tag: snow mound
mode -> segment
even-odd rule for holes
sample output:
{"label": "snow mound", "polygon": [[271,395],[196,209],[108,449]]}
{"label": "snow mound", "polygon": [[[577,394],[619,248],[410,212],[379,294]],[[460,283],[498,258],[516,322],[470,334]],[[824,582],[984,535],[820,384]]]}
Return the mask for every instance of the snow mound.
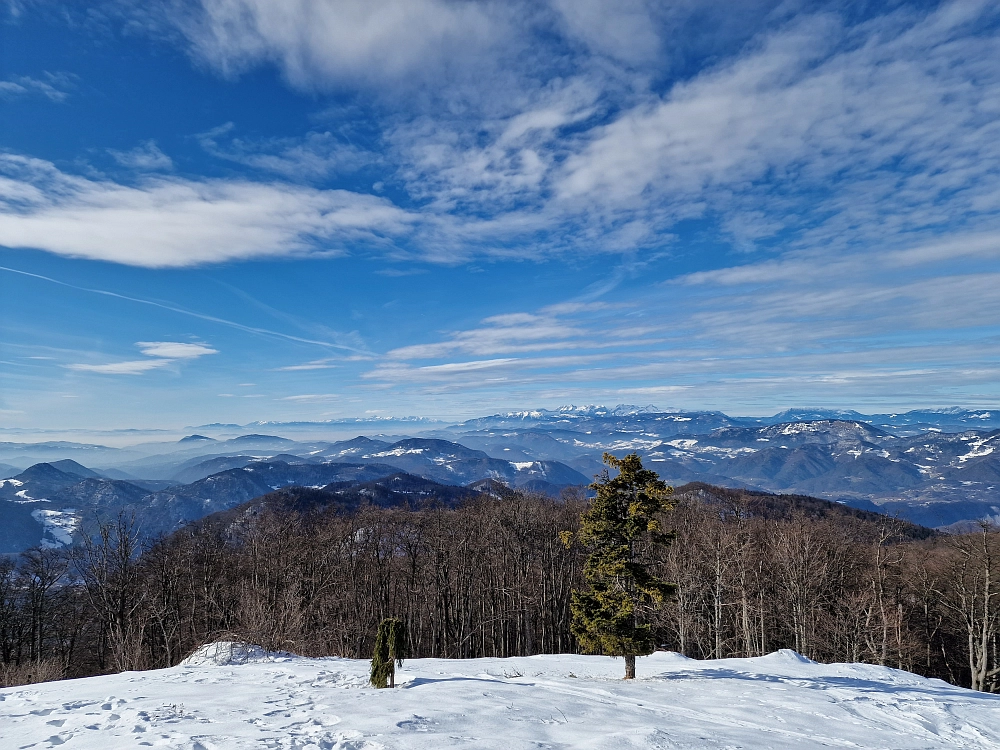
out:
{"label": "snow mound", "polygon": [[268,651],[257,645],[231,641],[220,641],[201,646],[193,653],[181,662],[180,666],[188,667],[199,666],[227,666],[256,663],[285,661],[293,657],[292,653],[281,651],[274,652]]}
{"label": "snow mound", "polygon": [[796,664],[817,665],[818,663],[791,649],[781,649],[772,653],[762,657],[757,657],[758,659],[776,662],[782,662]]}

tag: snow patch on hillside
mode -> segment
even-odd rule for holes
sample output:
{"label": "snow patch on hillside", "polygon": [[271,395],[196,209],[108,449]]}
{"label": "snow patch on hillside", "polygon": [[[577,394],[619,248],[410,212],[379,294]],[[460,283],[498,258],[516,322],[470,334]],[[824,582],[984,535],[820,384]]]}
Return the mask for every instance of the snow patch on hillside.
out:
{"label": "snow patch on hillside", "polygon": [[698,661],[665,651],[638,660],[639,680],[623,682],[621,659],[566,655],[500,659],[408,661],[399,672],[396,690],[375,690],[367,686],[368,662],[335,658],[310,659],[231,642],[202,648],[177,668],[0,689],[0,747],[48,748],[63,744],[85,750],[142,745],[185,748],[367,748],[522,750],[544,748],[592,750],[654,748],[776,748],[784,750],[819,747],[864,748],[1000,748],[1000,696],[977,693],[889,668],[857,664],[820,665],[788,650],[757,658]]}
{"label": "snow patch on hillside", "polygon": [[73,534],[81,522],[76,509],[67,508],[62,510],[39,509],[31,512],[32,517],[43,526],[43,537],[39,546],[45,549],[59,548],[71,545],[73,540]]}

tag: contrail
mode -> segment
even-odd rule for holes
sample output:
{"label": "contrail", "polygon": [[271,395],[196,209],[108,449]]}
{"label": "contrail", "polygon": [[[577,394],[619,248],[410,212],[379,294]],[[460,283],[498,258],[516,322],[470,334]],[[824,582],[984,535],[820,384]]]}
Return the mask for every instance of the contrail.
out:
{"label": "contrail", "polygon": [[45,281],[72,289],[119,299],[155,307],[191,317],[231,327],[235,329],[254,334],[274,337],[295,342],[348,351],[359,354],[369,355],[369,352],[342,344],[305,338],[261,328],[246,325],[233,321],[189,310],[172,305],[140,298],[133,297],[105,290],[79,286],[43,275],[4,266],[0,266],[0,270]]}

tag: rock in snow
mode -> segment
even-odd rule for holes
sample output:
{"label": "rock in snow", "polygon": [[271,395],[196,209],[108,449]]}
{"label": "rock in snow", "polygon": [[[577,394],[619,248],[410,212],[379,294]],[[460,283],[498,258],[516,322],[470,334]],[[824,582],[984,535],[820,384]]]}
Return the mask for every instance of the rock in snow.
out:
{"label": "rock in snow", "polygon": [[449,660],[424,659],[408,661],[397,678],[400,688],[380,691],[367,686],[368,662],[335,658],[305,658],[226,643],[204,648],[175,668],[0,689],[0,748],[94,748],[159,747],[212,750],[258,747],[336,750],[491,748],[510,750],[553,748],[608,750],[635,748],[1000,748],[1000,696],[977,693],[889,668],[858,664],[819,665],[787,650],[759,658],[695,661],[669,652],[638,659],[639,680],[622,682],[622,662],[611,658],[561,655],[503,659]]}

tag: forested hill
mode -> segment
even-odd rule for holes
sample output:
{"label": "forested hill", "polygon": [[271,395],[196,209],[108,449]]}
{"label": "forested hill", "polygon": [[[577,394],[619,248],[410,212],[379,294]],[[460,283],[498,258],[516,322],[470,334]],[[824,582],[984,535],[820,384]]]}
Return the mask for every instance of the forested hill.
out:
{"label": "forested hill", "polygon": [[[296,486],[283,487],[226,510],[213,513],[200,520],[197,524],[219,529],[261,514],[306,516],[322,513],[354,513],[365,508],[403,508],[411,510],[434,508],[455,508],[471,502],[486,502],[520,495],[531,490],[518,491],[498,482],[486,480],[471,488],[445,485],[403,472],[366,482],[335,482],[321,488]],[[675,488],[673,498],[681,507],[703,504],[714,508],[722,515],[765,520],[786,521],[796,518],[839,524],[859,539],[875,537],[881,530],[890,529],[894,541],[916,541],[940,535],[937,531],[905,520],[831,501],[803,495],[791,495],[722,487],[703,483],[689,483]],[[589,492],[582,488],[569,488],[563,493],[562,502],[584,502]]]}
{"label": "forested hill", "polygon": [[240,524],[261,514],[307,516],[326,512],[343,514],[355,512],[363,508],[405,508],[415,510],[438,507],[453,508],[462,503],[482,496],[480,492],[470,488],[442,484],[403,472],[398,472],[388,476],[365,482],[339,481],[320,487],[288,486],[260,496],[229,509],[211,514],[195,522],[196,526],[223,529],[234,524]]}
{"label": "forested hill", "polygon": [[899,539],[914,541],[939,536],[942,532],[898,518],[807,495],[778,494],[752,490],[728,488],[697,482],[682,485],[675,488],[675,499],[680,503],[702,502],[719,507],[722,513],[743,514],[764,519],[786,521],[798,515],[813,520],[850,521],[852,526],[873,529],[881,529],[891,525],[894,536]]}

